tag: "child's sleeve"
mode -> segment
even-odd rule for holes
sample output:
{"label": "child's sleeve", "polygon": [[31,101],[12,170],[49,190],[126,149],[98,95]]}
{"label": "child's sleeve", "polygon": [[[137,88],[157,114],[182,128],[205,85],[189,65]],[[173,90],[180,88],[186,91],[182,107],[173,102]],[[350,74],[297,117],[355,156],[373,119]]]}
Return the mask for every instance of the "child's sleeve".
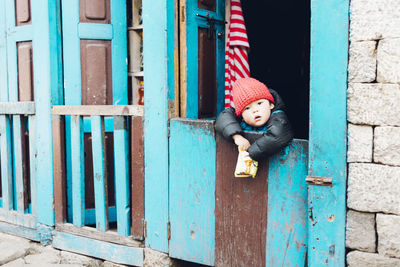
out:
{"label": "child's sleeve", "polygon": [[222,111],[219,115],[216,120],[215,127],[216,131],[222,135],[225,139],[232,140],[232,136],[235,134],[241,134],[243,131],[240,125],[239,119],[238,118],[235,113],[235,110],[232,108],[226,108],[226,109]]}
{"label": "child's sleeve", "polygon": [[268,157],[276,153],[288,144],[293,138],[293,132],[285,112],[281,111],[272,115],[267,123],[267,132],[265,133],[252,144],[248,150],[249,153],[252,159],[259,161],[261,158]]}

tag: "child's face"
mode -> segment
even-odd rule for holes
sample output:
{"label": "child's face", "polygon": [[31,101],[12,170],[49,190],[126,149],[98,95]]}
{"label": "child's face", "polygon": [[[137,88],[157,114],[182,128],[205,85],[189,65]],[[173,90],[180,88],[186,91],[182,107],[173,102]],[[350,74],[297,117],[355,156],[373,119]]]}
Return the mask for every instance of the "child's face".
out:
{"label": "child's face", "polygon": [[271,111],[274,107],[274,104],[270,103],[268,100],[264,99],[260,99],[255,101],[254,101],[245,107],[244,111],[242,113],[242,117],[245,122],[249,125],[255,127],[259,127],[265,125],[269,118],[271,113]]}

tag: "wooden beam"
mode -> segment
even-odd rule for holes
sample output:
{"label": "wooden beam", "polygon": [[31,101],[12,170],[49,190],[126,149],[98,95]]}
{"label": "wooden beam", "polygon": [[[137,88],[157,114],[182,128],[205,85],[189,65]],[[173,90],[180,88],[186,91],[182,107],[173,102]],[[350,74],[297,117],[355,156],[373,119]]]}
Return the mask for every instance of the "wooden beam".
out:
{"label": "wooden beam", "polygon": [[56,231],[68,233],[93,239],[122,245],[133,247],[144,247],[143,243],[139,241],[135,240],[131,237],[123,236],[119,235],[117,232],[110,230],[103,232],[98,231],[96,228],[84,226],[82,227],[77,227],[72,224],[68,223],[64,223],[60,224],[56,224]]}
{"label": "wooden beam", "polygon": [[53,115],[74,115],[89,116],[93,115],[106,116],[143,116],[144,112],[143,110],[143,106],[135,105],[81,105],[65,106],[59,105],[57,106],[53,106],[52,111]]}
{"label": "wooden beam", "polygon": [[120,264],[126,264],[136,266],[143,266],[144,256],[144,248],[124,246],[116,244],[105,242],[100,241],[90,238],[83,237],[55,231],[53,233],[53,247],[58,249],[65,250],[94,257],[99,258],[110,261]]}
{"label": "wooden beam", "polygon": [[8,115],[6,114],[13,115],[31,115],[35,114],[35,106],[34,102],[0,102],[0,114],[3,115]]}
{"label": "wooden beam", "polygon": [[57,115],[52,118],[53,128],[53,150],[54,172],[54,185],[55,217],[56,223],[64,222],[66,219],[66,212],[67,208],[66,199],[66,180],[65,157],[65,131],[64,118],[58,115]]}
{"label": "wooden beam", "polygon": [[0,209],[0,221],[2,221],[13,224],[23,226],[30,228],[36,228],[36,217],[30,214],[23,214],[16,211],[6,210]]}

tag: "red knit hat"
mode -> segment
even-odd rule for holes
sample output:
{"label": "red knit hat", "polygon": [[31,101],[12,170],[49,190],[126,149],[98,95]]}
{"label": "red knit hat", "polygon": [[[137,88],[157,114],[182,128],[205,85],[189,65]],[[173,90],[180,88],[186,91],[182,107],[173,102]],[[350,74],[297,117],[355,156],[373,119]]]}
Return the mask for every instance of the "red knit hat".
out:
{"label": "red knit hat", "polygon": [[236,80],[234,84],[232,89],[233,93],[233,100],[235,107],[236,116],[240,116],[246,106],[254,101],[261,99],[265,99],[274,104],[274,99],[266,85],[259,81],[253,78],[243,78]]}

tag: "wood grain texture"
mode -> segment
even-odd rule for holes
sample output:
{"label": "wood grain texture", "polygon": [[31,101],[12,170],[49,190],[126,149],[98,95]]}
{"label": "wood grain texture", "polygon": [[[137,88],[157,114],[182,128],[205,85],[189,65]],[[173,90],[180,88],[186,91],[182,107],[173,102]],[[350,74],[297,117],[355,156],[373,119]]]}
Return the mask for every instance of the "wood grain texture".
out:
{"label": "wood grain texture", "polygon": [[305,177],[307,173],[308,155],[308,142],[305,140],[294,140],[286,147],[278,153],[270,158],[270,163],[268,177],[268,210],[267,233],[266,258],[266,266],[295,266],[302,267],[306,265],[307,247],[307,186],[305,181]]}
{"label": "wood grain texture", "polygon": [[131,195],[132,217],[132,224],[131,233],[133,237],[140,240],[144,239],[144,212],[144,182],[144,144],[143,121],[142,117],[133,117],[131,121],[131,185],[132,191]]}
{"label": "wood grain texture", "polygon": [[[216,185],[215,236],[215,266],[265,266],[266,231],[267,225],[268,183],[268,160],[263,160],[259,162],[259,168],[255,178],[234,178],[234,172],[238,155],[237,146],[217,135],[216,139],[217,147],[217,159],[216,163],[217,169]],[[258,135],[254,134],[250,134],[246,136],[249,140],[252,140]]]}
{"label": "wood grain texture", "polygon": [[308,175],[313,176],[332,177],[332,187],[327,186],[309,185],[308,204],[309,213],[308,228],[309,237],[308,246],[308,265],[313,266],[345,266],[345,227],[346,205],[346,170],[347,111],[346,107],[347,97],[348,44],[349,6],[350,1],[326,0],[316,0],[311,2],[311,19],[310,100],[309,168]]}
{"label": "wood grain texture", "polygon": [[35,114],[35,103],[33,102],[1,102],[0,105],[0,114],[4,114],[15,115],[19,114],[20,115],[31,115]]}
{"label": "wood grain texture", "polygon": [[170,144],[170,184],[169,188],[170,196],[170,220],[171,238],[169,242],[169,254],[170,256],[202,264],[210,265],[214,265],[214,237],[215,219],[214,215],[215,207],[215,182],[216,168],[215,164],[216,158],[215,138],[213,121],[181,119],[172,119],[170,126],[171,133]]}
{"label": "wood grain texture", "polygon": [[[77,115],[88,116],[92,115],[111,116],[143,116],[144,111],[143,106],[137,105],[75,105],[71,106],[67,105],[63,106],[53,106],[52,111],[53,114],[64,115]],[[0,104],[0,115],[1,113],[1,108],[2,104]]]}
{"label": "wood grain texture", "polygon": [[53,247],[58,249],[65,250],[98,258],[110,261],[121,264],[126,264],[136,266],[143,266],[144,255],[143,252],[143,248],[132,247],[115,244],[92,239],[75,235],[55,231],[53,238]]}
{"label": "wood grain texture", "polygon": [[120,236],[117,232],[110,230],[106,232],[101,232],[94,228],[85,226],[83,227],[77,227],[72,224],[68,223],[63,223],[61,224],[56,224],[55,230],[58,231],[85,237],[97,240],[102,241],[133,247],[143,247],[143,243],[135,240],[131,237]]}
{"label": "wood grain texture", "polygon": [[105,165],[106,155],[105,139],[104,128],[104,118],[100,116],[91,116],[92,140],[92,152],[93,176],[92,178],[94,182],[94,194],[96,214],[96,227],[99,231],[104,232],[108,230],[108,188],[107,177],[108,179],[106,164]]}
{"label": "wood grain texture", "polygon": [[10,117],[6,115],[0,115],[0,140],[1,162],[1,168],[2,198],[3,202],[2,208],[6,210],[12,210],[13,208],[14,197],[13,190],[13,176],[12,159],[11,155],[12,147],[11,148],[12,143],[11,134]]}
{"label": "wood grain texture", "polygon": [[64,119],[62,116],[54,115],[53,118],[53,151],[54,173],[54,178],[55,218],[56,223],[66,222],[66,212],[67,208],[66,201],[66,180],[65,157],[65,130]]}

